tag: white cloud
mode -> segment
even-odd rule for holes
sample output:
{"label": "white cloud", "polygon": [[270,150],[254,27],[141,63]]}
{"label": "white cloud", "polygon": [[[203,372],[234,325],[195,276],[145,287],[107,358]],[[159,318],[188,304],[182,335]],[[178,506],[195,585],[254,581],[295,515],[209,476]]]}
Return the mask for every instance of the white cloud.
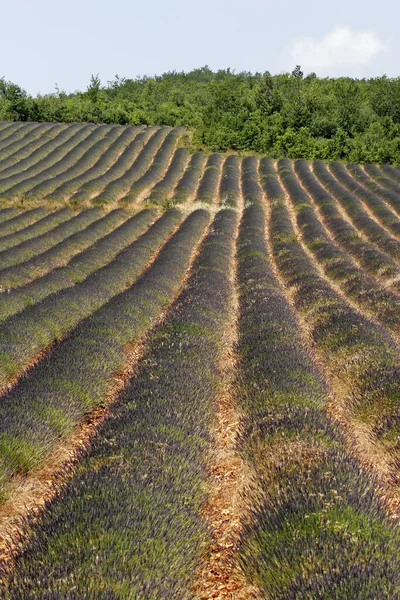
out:
{"label": "white cloud", "polygon": [[289,51],[292,64],[300,64],[305,71],[333,71],[337,69],[348,70],[365,67],[371,63],[379,54],[387,49],[387,45],[373,30],[361,31],[354,31],[349,27],[337,26],[320,39],[305,37],[297,38],[293,43]]}

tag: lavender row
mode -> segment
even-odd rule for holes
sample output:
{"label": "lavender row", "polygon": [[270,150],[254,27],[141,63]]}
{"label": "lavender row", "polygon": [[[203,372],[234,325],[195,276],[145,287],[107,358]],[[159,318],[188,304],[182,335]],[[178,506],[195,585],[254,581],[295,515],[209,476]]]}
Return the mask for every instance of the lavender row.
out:
{"label": "lavender row", "polygon": [[398,168],[395,168],[390,165],[383,165],[383,163],[380,167],[384,174],[395,182],[400,184],[400,172]]}
{"label": "lavender row", "polygon": [[386,203],[381,200],[376,193],[373,193],[358,183],[354,176],[350,176],[347,172],[345,167],[340,163],[332,162],[329,166],[332,173],[343,186],[349,190],[363,202],[375,216],[377,220],[395,236],[400,236],[400,219],[387,207]]}
{"label": "lavender row", "polygon": [[120,253],[109,263],[96,271],[74,287],[65,289],[49,296],[3,322],[0,327],[0,387],[10,378],[17,376],[19,372],[41,352],[47,349],[50,344],[63,338],[77,326],[79,322],[89,316],[116,295],[121,293],[134,283],[151,259],[163,245],[167,236],[173,232],[182,218],[180,211],[171,211],[166,213],[155,223],[135,242]]}
{"label": "lavender row", "polygon": [[96,160],[100,154],[104,152],[115,139],[121,135],[121,130],[117,127],[110,128],[102,127],[96,127],[93,131],[81,135],[77,134],[69,143],[52,152],[49,156],[41,162],[40,167],[35,169],[36,173],[32,173],[31,177],[26,177],[18,184],[8,189],[7,194],[17,196],[24,194],[27,197],[42,197],[50,193],[59,182],[59,178],[75,165],[82,160],[85,164],[89,161]]}
{"label": "lavender row", "polygon": [[320,276],[313,262],[307,255],[297,240],[283,194],[273,172],[269,172],[268,177],[262,181],[271,206],[269,234],[276,264],[286,285],[289,289],[295,306],[306,322],[316,348],[324,359],[329,380],[347,415],[362,422],[368,429],[371,439],[381,446],[381,451],[396,456],[396,437],[400,432],[400,417],[397,406],[393,406],[393,398],[400,394],[399,348],[384,328],[371,322],[351,306]]}
{"label": "lavender row", "polygon": [[31,225],[48,214],[48,210],[44,206],[32,209],[21,212],[17,211],[17,214],[9,220],[5,222],[0,222],[0,243],[5,236],[13,234],[17,231],[25,228]]}
{"label": "lavender row", "polygon": [[[364,240],[350,222],[344,219],[338,208],[336,200],[320,184],[311,171],[305,160],[301,159],[294,162],[294,168],[299,180],[313,199],[321,214],[324,224],[337,243],[348,253],[356,259],[366,271],[380,279],[388,281],[396,276],[400,281],[400,268],[394,259],[384,253],[372,244]],[[394,290],[400,290],[399,283],[393,285]]]}
{"label": "lavender row", "polygon": [[154,213],[147,208],[126,221],[110,233],[100,239],[85,250],[73,256],[69,263],[63,267],[56,268],[47,274],[21,287],[0,295],[0,321],[3,321],[13,315],[41,301],[50,296],[84,281],[87,277],[108,264],[121,252],[136,240],[154,220]]}
{"label": "lavender row", "polygon": [[[243,415],[240,450],[253,469],[256,490],[249,496],[253,503],[251,517],[244,525],[239,549],[243,571],[265,596],[274,600],[285,598],[391,598],[400,584],[398,552],[399,532],[382,510],[376,495],[374,478],[364,472],[346,450],[342,435],[326,414],[328,399],[326,386],[301,337],[299,324],[273,272],[265,239],[265,220],[262,205],[256,201],[244,210],[238,238],[238,284],[239,294],[237,396]],[[362,566],[367,563],[369,567],[367,572]],[[271,198],[278,200],[275,192]]]}
{"label": "lavender row", "polygon": [[2,169],[0,173],[0,193],[8,189],[10,181],[15,183],[19,181],[32,169],[40,167],[41,161],[46,160],[49,154],[76,135],[78,132],[88,130],[88,126],[82,124],[76,125],[60,127],[56,135],[48,139],[48,136],[42,135],[26,157],[22,157],[20,152],[16,153],[15,159],[15,163],[4,169],[4,163],[8,161],[2,162]]}
{"label": "lavender row", "polygon": [[[124,361],[124,351],[127,344],[139,340],[176,293],[189,262],[191,254],[210,218],[205,212],[191,214],[166,244],[151,266],[130,286],[121,293],[116,295],[81,323],[70,335],[51,350],[46,357],[1,400],[0,407],[1,423],[0,427],[1,469],[4,478],[8,479],[22,470],[26,472],[38,465],[48,455],[60,436],[66,436],[93,406],[103,404],[111,376],[119,371]],[[13,448],[17,444],[20,449],[14,454]],[[4,484],[0,492],[5,493]],[[164,218],[164,228],[167,222]]]}
{"label": "lavender row", "polygon": [[206,161],[206,156],[202,153],[198,152],[193,154],[185,171],[172,193],[172,201],[175,203],[185,203],[194,197],[203,173]]}
{"label": "lavender row", "polygon": [[[37,526],[26,530],[30,541],[22,550],[8,586],[9,599],[41,593],[50,596],[77,598],[81,597],[156,598],[193,598],[193,575],[210,540],[201,516],[201,508],[205,498],[205,484],[212,415],[212,401],[220,386],[219,371],[222,343],[233,295],[232,283],[227,276],[232,258],[237,217],[233,211],[223,211],[218,214],[195,262],[188,282],[166,319],[149,337],[148,350],[138,366],[137,371],[93,440],[91,445],[54,502],[47,505]],[[167,281],[169,263],[161,272]],[[70,577],[73,572],[75,589],[70,589]],[[89,494],[94,501],[86,501]],[[159,274],[153,284],[159,282]]]}
{"label": "lavender row", "polygon": [[[4,269],[0,269],[0,284],[3,289],[9,290],[16,287],[23,286],[35,279],[43,276],[57,268],[64,265],[75,255],[83,251],[94,243],[99,239],[108,234],[128,218],[128,214],[121,209],[116,209],[82,229],[70,235],[44,252],[39,252],[27,261],[18,264]],[[80,215],[88,215],[87,211]]]}
{"label": "lavender row", "polygon": [[[19,144],[22,145],[37,137],[40,132],[38,123],[29,123],[15,122],[10,125],[14,125],[5,129],[3,135],[0,136],[0,161],[6,160],[13,151],[12,148],[14,144],[17,149]],[[45,131],[53,126],[47,123]]]}
{"label": "lavender row", "polygon": [[259,183],[258,166],[258,160],[254,157],[250,156],[243,159],[242,164],[242,172],[241,177],[242,193],[245,205],[254,203],[261,204],[263,200],[263,192]]}
{"label": "lavender row", "polygon": [[[350,298],[373,318],[397,333],[400,329],[400,297],[379,285],[377,281],[358,268],[350,257],[331,241],[325,229],[316,216],[311,202],[308,195],[300,185],[292,169],[291,162],[287,159],[280,159],[278,163],[278,172],[294,209],[298,228],[304,242],[322,268],[324,272],[342,291],[346,296]],[[268,160],[264,158],[260,164],[261,173]],[[268,171],[273,168],[272,161],[266,167]]]}
{"label": "lavender row", "polygon": [[[374,195],[381,199],[384,202],[377,207],[377,213],[382,223],[387,224],[390,229],[394,227],[398,232],[398,227],[395,225],[400,215],[400,199],[399,190],[396,192],[386,189],[370,178],[362,167],[354,163],[351,163],[345,166],[352,178],[370,191]],[[394,212],[387,207],[385,203],[389,205]],[[396,221],[392,220],[395,216]]]}
{"label": "lavender row", "polygon": [[74,165],[67,168],[63,176],[58,175],[53,189],[49,192],[43,189],[43,193],[48,195],[46,199],[73,197],[74,203],[89,200],[103,189],[111,181],[126,171],[126,164],[132,164],[140,150],[149,138],[152,132],[150,127],[145,129],[141,126],[121,128],[121,134],[106,147],[104,142],[93,147],[90,156],[86,155]]}
{"label": "lavender row", "polygon": [[362,204],[358,198],[343,187],[329,172],[325,164],[321,161],[314,161],[313,166],[314,174],[340,204],[344,209],[357,229],[364,233],[368,238],[372,242],[381,250],[388,254],[396,260],[400,260],[400,243],[373,219],[366,213]]}
{"label": "lavender row", "polygon": [[[17,209],[13,208],[3,208],[5,209],[0,209],[0,224],[13,218],[19,215],[20,213]],[[0,235],[1,237],[1,232]]]}
{"label": "lavender row", "polygon": [[182,127],[174,127],[168,134],[155,155],[153,160],[146,171],[141,177],[136,179],[122,198],[122,202],[135,202],[138,196],[158,182],[165,172],[168,167],[175,150],[178,141],[184,130]]}
{"label": "lavender row", "polygon": [[[46,228],[45,232],[35,238],[29,239],[0,252],[0,272],[7,268],[26,261],[45,251],[64,240],[71,235],[84,228],[94,221],[101,217],[101,212],[97,209],[93,208],[79,213],[73,217],[73,212],[67,209],[62,215],[55,214],[54,217],[63,217],[62,222],[55,226]],[[49,225],[49,218],[46,225]],[[52,225],[55,225],[53,220]]]}
{"label": "lavender row", "polygon": [[[26,211],[28,219],[24,220],[25,212],[15,219],[15,223],[9,223],[10,227],[5,224],[5,229],[15,229],[11,225],[17,225],[18,229],[14,232],[3,235],[0,239],[0,257],[3,252],[10,251],[22,244],[32,241],[34,244],[34,239],[50,231],[59,225],[71,219],[75,213],[69,208],[66,207],[56,211],[48,213],[44,208],[34,209],[31,211]],[[20,228],[22,224],[24,228]]]}
{"label": "lavender row", "polygon": [[[93,131],[86,127],[80,129],[72,135],[67,131],[70,135],[65,135],[65,141],[59,144],[53,150],[47,149],[38,162],[36,156],[34,164],[30,165],[26,165],[25,169],[4,179],[0,179],[0,191],[4,196],[11,197],[17,197],[24,196],[33,187],[48,177],[54,177],[59,167],[59,162],[66,156],[70,154],[74,154],[89,147],[99,139],[103,138],[107,134],[107,130],[102,127],[97,128]],[[60,142],[61,135],[57,140]]]}
{"label": "lavender row", "polygon": [[102,191],[93,196],[92,200],[97,203],[104,203],[111,202],[124,196],[136,180],[140,178],[145,173],[157,152],[171,130],[167,127],[161,127],[155,131],[148,141],[146,136],[146,143],[143,147],[140,140],[138,140],[139,144],[137,147],[140,151],[138,155],[135,152],[133,164],[127,155],[128,163],[127,168],[115,179],[108,183]]}
{"label": "lavender row", "polygon": [[175,152],[167,171],[164,176],[150,191],[146,199],[149,203],[164,205],[168,203],[169,196],[181,177],[186,165],[188,161],[189,153],[186,148],[178,148]]}
{"label": "lavender row", "polygon": [[221,154],[212,154],[208,159],[205,168],[204,173],[199,184],[195,200],[198,202],[204,202],[208,204],[217,203],[218,189],[223,158]]}
{"label": "lavender row", "polygon": [[10,122],[4,121],[0,121],[0,146],[2,149],[9,139],[13,138],[24,137],[30,130],[35,128],[39,124],[37,123]]}
{"label": "lavender row", "polygon": [[[385,188],[398,195],[400,195],[400,178],[398,182],[397,182],[386,175],[383,170],[376,165],[372,164],[365,164],[364,169],[368,176],[379,184],[380,186]],[[400,205],[400,199],[399,202]]]}
{"label": "lavender row", "polygon": [[219,189],[219,205],[237,207],[240,203],[240,197],[241,193],[240,188],[240,180],[241,160],[239,156],[235,155],[229,155],[226,159],[223,165],[222,172],[222,176]]}
{"label": "lavender row", "polygon": [[39,148],[64,130],[68,126],[57,124],[36,124],[28,130],[24,124],[23,130],[23,137],[18,134],[7,139],[5,144],[0,146],[0,174],[4,170],[12,167],[20,160],[24,159],[30,155],[35,149]]}

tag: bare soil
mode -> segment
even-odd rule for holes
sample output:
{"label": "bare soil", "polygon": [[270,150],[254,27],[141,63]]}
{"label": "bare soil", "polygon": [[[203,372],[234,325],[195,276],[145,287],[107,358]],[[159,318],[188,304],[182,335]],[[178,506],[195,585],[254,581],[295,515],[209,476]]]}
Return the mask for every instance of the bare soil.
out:
{"label": "bare soil", "polygon": [[[216,599],[221,600],[229,599],[248,600],[261,598],[259,590],[249,584],[238,563],[238,551],[242,527],[251,508],[248,504],[250,495],[245,492],[252,486],[253,478],[250,467],[243,459],[237,447],[242,417],[235,398],[234,387],[237,360],[233,350],[237,337],[238,297],[234,292],[229,318],[227,320],[219,371],[222,383],[220,391],[213,402],[214,416],[212,432],[212,456],[209,468],[209,496],[202,508],[202,516],[208,524],[212,539],[212,543],[204,557],[201,567],[197,573],[193,591],[200,600]],[[230,275],[235,290],[236,260],[232,257]]]}

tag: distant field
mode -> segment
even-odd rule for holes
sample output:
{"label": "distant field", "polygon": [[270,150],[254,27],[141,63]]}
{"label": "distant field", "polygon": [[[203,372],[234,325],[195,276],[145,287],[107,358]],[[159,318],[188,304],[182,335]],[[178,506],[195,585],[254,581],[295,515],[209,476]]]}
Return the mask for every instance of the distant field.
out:
{"label": "distant field", "polygon": [[394,599],[400,597],[399,519],[400,433],[400,170],[386,166],[297,161],[188,152],[183,128],[77,124],[1,123],[0,128],[0,580],[1,599],[267,598],[272,599]]}

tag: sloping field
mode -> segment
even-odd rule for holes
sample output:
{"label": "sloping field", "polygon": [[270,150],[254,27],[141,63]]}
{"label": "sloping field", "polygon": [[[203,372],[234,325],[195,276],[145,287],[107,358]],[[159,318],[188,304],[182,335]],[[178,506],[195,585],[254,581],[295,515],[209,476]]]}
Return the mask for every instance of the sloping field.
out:
{"label": "sloping field", "polygon": [[394,167],[281,160],[188,152],[182,128],[76,124],[0,123],[0,597],[6,600],[55,599],[349,599],[393,599],[400,598],[400,171]]}

